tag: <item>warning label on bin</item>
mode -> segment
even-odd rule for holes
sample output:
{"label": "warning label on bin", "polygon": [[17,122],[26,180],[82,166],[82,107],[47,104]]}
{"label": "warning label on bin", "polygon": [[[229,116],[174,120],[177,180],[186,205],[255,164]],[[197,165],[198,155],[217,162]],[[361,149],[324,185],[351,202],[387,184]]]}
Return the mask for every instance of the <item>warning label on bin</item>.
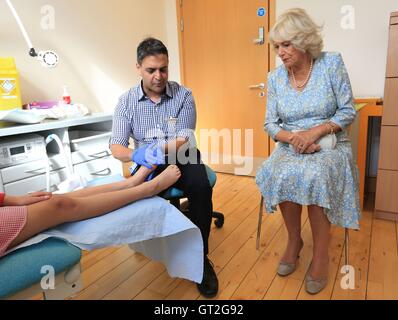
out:
{"label": "warning label on bin", "polygon": [[11,92],[15,87],[15,85],[9,80],[5,80],[2,84],[1,86],[5,93],[7,94],[11,93]]}

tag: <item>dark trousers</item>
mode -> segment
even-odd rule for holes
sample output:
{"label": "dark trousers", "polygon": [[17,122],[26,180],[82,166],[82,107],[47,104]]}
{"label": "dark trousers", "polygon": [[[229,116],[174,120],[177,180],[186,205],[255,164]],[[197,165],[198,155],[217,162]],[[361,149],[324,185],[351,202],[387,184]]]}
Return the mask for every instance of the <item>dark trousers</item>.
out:
{"label": "dark trousers", "polygon": [[210,185],[205,167],[201,160],[200,152],[196,149],[191,149],[186,151],[186,155],[188,156],[188,152],[193,152],[194,157],[194,161],[182,164],[178,160],[172,160],[166,157],[166,165],[161,165],[155,170],[155,175],[157,175],[167,168],[168,164],[176,164],[179,168],[181,172],[181,177],[173,187],[175,187],[183,191],[189,202],[189,214],[188,218],[200,229],[202,236],[204,248],[204,254],[208,255],[208,240],[211,226],[213,209],[212,200],[212,188]]}

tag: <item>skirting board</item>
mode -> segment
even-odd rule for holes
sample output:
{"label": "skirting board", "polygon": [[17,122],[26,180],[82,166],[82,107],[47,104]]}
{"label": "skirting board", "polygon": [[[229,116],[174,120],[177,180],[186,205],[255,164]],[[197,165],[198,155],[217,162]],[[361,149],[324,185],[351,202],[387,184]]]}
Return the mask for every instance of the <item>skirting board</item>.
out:
{"label": "skirting board", "polygon": [[375,210],[375,218],[386,220],[394,221],[398,221],[398,213],[394,213],[377,210]]}

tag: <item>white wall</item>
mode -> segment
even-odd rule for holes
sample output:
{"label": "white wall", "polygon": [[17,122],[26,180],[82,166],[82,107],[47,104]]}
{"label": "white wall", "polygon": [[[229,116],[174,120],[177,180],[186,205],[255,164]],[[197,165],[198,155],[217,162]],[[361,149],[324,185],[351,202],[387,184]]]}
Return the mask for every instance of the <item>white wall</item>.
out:
{"label": "white wall", "polygon": [[180,74],[180,57],[179,53],[178,26],[177,17],[176,0],[164,0],[165,6],[165,11],[164,11],[166,23],[166,40],[168,47],[170,59],[169,73],[169,79],[175,81],[180,82],[181,77]]}
{"label": "white wall", "polygon": [[[314,19],[318,24],[324,24],[324,30],[325,50],[330,51],[337,51],[341,52],[345,61],[351,80],[355,97],[384,97],[384,91],[388,38],[389,18],[390,12],[398,11],[398,0],[335,0],[331,1],[321,0],[277,0],[276,4],[277,8],[277,16],[288,8],[299,7],[305,9]],[[351,5],[355,10],[355,30],[346,30],[341,27],[341,22],[345,15],[341,12],[342,6]]]}
{"label": "white wall", "polygon": [[[21,76],[23,101],[59,99],[62,92],[62,84],[68,85],[74,101],[84,103],[94,111],[112,111],[119,95],[132,86],[139,80],[135,69],[136,47],[143,38],[150,35],[163,39],[170,52],[170,79],[180,81],[178,38],[175,0],[28,0],[12,0],[21,17],[36,48],[56,50],[62,59],[58,68],[54,70],[44,69],[27,55],[26,45],[4,0],[0,4],[0,56],[15,56]],[[355,96],[383,96],[388,38],[388,20],[390,11],[398,11],[398,0],[335,0],[331,1],[317,0],[277,0],[277,15],[292,7],[301,7],[307,10],[317,22],[325,24],[324,31],[326,50],[340,51],[343,55],[351,77]],[[356,30],[343,30],[340,25],[342,17],[341,8],[345,5],[352,5],[356,11]],[[55,30],[43,30],[40,25],[43,15],[39,12],[44,5],[54,6],[55,12]]]}
{"label": "white wall", "polygon": [[[276,0],[276,17],[288,8],[299,7],[304,8],[318,23],[324,25],[324,32],[325,50],[341,52],[349,72],[355,97],[384,97],[384,90],[388,37],[389,16],[392,11],[398,11],[398,0],[334,0],[330,1],[324,0]],[[172,61],[170,66],[171,78],[179,82],[180,74],[178,44],[178,33],[176,19],[176,0],[165,0],[166,35]],[[355,9],[355,30],[341,28],[342,19],[346,18],[346,13],[341,12],[342,8],[348,5]],[[280,64],[279,58],[276,63]]]}
{"label": "white wall", "polygon": [[[137,83],[139,79],[135,67],[137,45],[145,36],[154,36],[164,41],[169,47],[171,54],[171,79],[179,80],[178,41],[176,27],[175,0],[28,0],[12,0],[27,29],[33,43],[37,49],[53,49],[60,55],[60,64],[56,69],[50,70],[43,68],[27,54],[28,50],[20,32],[4,0],[0,0],[0,57],[15,56],[21,79],[21,89],[24,103],[36,100],[58,100],[62,94],[62,85],[67,84],[73,101],[84,103],[93,111],[113,111],[119,95]],[[47,4],[55,8],[55,28],[51,30],[42,30],[41,23],[44,17],[40,10]]]}

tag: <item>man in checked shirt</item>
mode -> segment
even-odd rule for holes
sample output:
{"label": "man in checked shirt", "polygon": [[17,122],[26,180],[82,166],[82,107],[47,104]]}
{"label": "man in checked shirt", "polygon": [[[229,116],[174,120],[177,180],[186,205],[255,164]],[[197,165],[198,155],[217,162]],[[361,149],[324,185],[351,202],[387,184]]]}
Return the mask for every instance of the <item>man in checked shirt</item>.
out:
{"label": "man in checked shirt", "polygon": [[[208,241],[212,217],[212,189],[208,180],[206,170],[200,159],[200,152],[196,148],[194,133],[196,125],[196,111],[195,102],[191,91],[175,82],[168,82],[168,67],[169,63],[168,50],[162,42],[153,38],[149,38],[141,42],[137,50],[137,68],[142,80],[138,85],[122,95],[115,110],[110,148],[114,157],[124,162],[133,161],[136,165],[150,168],[155,165],[154,175],[160,174],[169,164],[177,164],[181,172],[181,178],[175,185],[178,189],[183,190],[189,201],[190,220],[201,230],[204,247],[204,271],[202,283],[196,285],[203,296],[210,298],[216,296],[218,291],[218,280],[211,262],[207,257],[208,251]],[[133,139],[135,147],[133,152],[129,147],[129,138]]]}

